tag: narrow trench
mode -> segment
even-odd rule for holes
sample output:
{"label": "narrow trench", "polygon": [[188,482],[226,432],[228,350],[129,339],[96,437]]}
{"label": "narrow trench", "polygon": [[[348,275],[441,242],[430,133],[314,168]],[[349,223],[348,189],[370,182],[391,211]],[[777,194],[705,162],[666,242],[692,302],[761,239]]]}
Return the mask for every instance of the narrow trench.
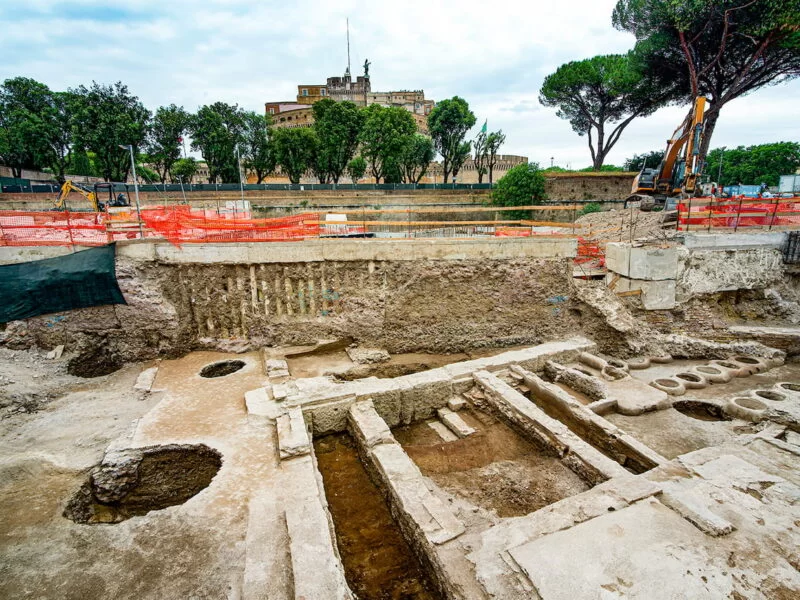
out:
{"label": "narrow trench", "polygon": [[314,440],[314,447],[336,533],[337,544],[349,586],[360,600],[387,600],[402,599],[441,600],[439,595],[394,521],[380,491],[371,481],[359,458],[353,439],[347,434],[338,434]]}

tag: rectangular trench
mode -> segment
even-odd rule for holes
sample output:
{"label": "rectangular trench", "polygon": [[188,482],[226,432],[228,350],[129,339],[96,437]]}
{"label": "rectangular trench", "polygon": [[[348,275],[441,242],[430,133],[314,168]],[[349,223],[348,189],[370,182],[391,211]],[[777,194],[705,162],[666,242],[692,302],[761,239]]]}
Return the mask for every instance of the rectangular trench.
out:
{"label": "rectangular trench", "polygon": [[441,597],[395,522],[383,496],[368,475],[361,461],[354,441],[348,433],[325,436],[314,440],[314,449],[323,482],[329,510],[335,526],[337,546],[342,560],[348,585],[360,600],[381,600],[389,598],[412,598],[424,600],[437,600]]}

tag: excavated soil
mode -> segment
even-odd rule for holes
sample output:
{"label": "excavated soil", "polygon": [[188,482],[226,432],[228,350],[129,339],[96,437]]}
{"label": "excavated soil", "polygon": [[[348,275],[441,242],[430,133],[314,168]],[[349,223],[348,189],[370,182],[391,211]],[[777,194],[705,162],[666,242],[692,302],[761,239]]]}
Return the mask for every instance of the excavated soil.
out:
{"label": "excavated soil", "polygon": [[105,523],[119,523],[129,518],[183,503],[207,487],[222,465],[221,455],[216,451],[200,443],[193,446],[170,446],[147,448],[120,468],[100,479],[102,467],[93,471],[89,478],[69,501],[64,511],[64,516],[78,523],[88,524]]}
{"label": "excavated soil", "polygon": [[420,422],[394,430],[395,436],[423,473],[448,492],[461,497],[482,508],[493,511],[500,517],[522,516],[567,497],[586,491],[590,486],[556,457],[544,452],[520,436],[508,426],[484,413],[460,411],[464,420],[479,431],[469,436],[452,442],[442,442],[426,422]]}
{"label": "excavated soil", "polygon": [[673,237],[675,232],[674,222],[664,227],[664,212],[643,212],[636,208],[627,208],[591,213],[579,217],[575,222],[588,228],[586,237],[611,241],[629,241],[642,238],[655,239],[667,239]]}
{"label": "excavated soil", "polygon": [[369,478],[359,459],[353,440],[347,435],[335,435],[316,440],[314,444],[319,468],[322,475],[326,496],[335,527],[338,547],[343,563],[348,584],[360,600],[439,599],[438,595],[393,520],[386,504],[378,489]]}

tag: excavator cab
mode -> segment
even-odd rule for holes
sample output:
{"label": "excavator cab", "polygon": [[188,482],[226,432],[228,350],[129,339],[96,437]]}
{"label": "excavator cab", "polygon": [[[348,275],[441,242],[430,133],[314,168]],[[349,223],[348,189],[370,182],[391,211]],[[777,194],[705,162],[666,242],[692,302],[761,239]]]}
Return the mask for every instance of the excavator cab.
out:
{"label": "excavator cab", "polygon": [[112,207],[124,207],[130,205],[125,194],[121,193],[115,196],[114,193],[114,184],[106,182],[99,182],[94,184],[94,193],[97,199],[104,198],[104,202],[99,202],[100,210],[103,210],[105,206]]}

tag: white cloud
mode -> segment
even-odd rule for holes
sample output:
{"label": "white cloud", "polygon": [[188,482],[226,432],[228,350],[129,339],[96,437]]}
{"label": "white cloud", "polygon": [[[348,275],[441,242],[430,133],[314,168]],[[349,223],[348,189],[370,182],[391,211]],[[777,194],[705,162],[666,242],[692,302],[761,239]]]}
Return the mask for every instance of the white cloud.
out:
{"label": "white cloud", "polygon": [[[408,0],[398,3],[357,0],[298,0],[294,2],[215,0],[200,3],[187,0],[117,0],[111,8],[106,0],[31,0],[9,6],[1,2],[0,79],[21,75],[33,77],[57,90],[97,81],[105,83],[121,80],[151,108],[174,102],[190,109],[219,100],[261,111],[264,101],[293,99],[297,84],[322,83],[329,76],[341,74],[346,66],[345,19],[350,17],[351,55],[354,75],[368,56],[374,89],[424,89],[427,96],[438,100],[458,94],[469,101],[481,125],[486,118],[491,129],[502,128],[508,136],[503,152],[523,154],[540,163],[579,167],[590,164],[586,140],[576,135],[567,123],[537,102],[538,90],[544,77],[564,62],[631,48],[632,36],[612,29],[610,15],[616,0],[528,1],[510,0],[500,5],[474,0]],[[786,86],[768,88],[725,107],[712,144],[732,146],[800,138],[798,106],[800,81]],[[617,163],[634,153],[660,148],[683,116],[685,109],[667,108],[646,119],[634,121],[608,159]]]}

